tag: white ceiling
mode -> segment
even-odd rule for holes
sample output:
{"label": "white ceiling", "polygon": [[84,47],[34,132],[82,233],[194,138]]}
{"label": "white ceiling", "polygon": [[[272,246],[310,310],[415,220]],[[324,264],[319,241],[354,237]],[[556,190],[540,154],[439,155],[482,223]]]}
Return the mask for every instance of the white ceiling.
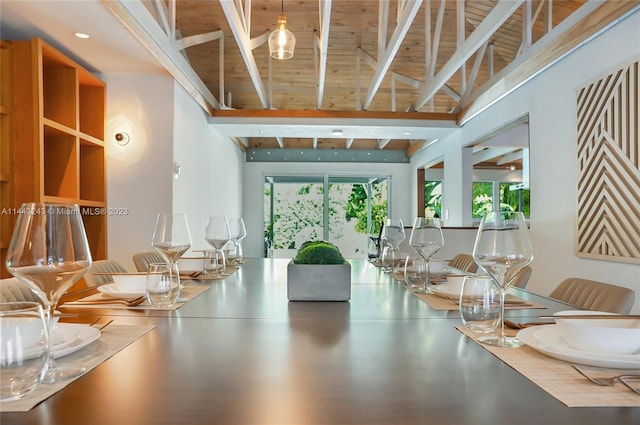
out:
{"label": "white ceiling", "polygon": [[[1,0],[0,5],[0,36],[4,39],[28,39],[34,37],[42,38],[93,72],[104,74],[119,73],[157,73],[168,74],[160,64],[116,18],[97,0],[52,1]],[[81,39],[74,36],[74,32],[84,32],[91,35],[91,39]]]}

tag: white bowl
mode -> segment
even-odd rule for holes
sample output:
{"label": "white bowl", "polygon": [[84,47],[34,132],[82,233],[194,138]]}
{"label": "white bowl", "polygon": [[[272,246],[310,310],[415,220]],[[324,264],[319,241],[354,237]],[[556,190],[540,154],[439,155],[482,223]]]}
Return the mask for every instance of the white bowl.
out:
{"label": "white bowl", "polygon": [[145,293],[146,289],[146,275],[140,274],[142,275],[113,275],[114,285],[118,292],[129,293]]}
{"label": "white bowl", "polygon": [[203,258],[182,258],[178,260],[178,268],[180,272],[186,272],[203,271]]}
{"label": "white bowl", "polygon": [[[3,346],[12,340],[12,343],[17,343],[24,347],[34,347],[42,340],[44,328],[42,321],[36,317],[32,318],[26,317],[14,318],[5,318],[0,320],[0,346]],[[18,339],[17,341],[13,341],[14,337]]]}
{"label": "white bowl", "polygon": [[[611,354],[632,354],[640,350],[640,319],[565,319],[557,318],[556,322],[560,334],[566,342],[575,348],[588,352]],[[562,311],[554,315],[559,316],[571,314],[575,315],[604,314],[614,314],[605,312],[585,311]]]}
{"label": "white bowl", "polygon": [[462,288],[465,277],[466,276],[447,276],[447,285],[450,290],[454,292],[460,293],[460,292]]}
{"label": "white bowl", "polygon": [[429,262],[429,269],[430,273],[443,273],[448,263],[447,261],[438,259],[431,259]]}

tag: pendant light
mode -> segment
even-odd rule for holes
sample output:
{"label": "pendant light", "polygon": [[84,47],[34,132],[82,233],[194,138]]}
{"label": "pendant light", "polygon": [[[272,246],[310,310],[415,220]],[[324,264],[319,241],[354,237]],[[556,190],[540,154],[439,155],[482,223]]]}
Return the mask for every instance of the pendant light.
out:
{"label": "pendant light", "polygon": [[283,0],[281,2],[281,12],[278,21],[278,28],[269,34],[268,43],[271,57],[283,60],[289,59],[293,57],[296,39],[294,34],[286,29],[286,23],[287,23],[283,8]]}

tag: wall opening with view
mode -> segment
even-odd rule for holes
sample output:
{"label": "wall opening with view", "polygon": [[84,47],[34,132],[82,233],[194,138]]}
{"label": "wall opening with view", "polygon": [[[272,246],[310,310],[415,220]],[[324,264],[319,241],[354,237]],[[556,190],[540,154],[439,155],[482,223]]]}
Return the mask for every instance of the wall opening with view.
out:
{"label": "wall opening with view", "polygon": [[346,258],[367,258],[368,232],[379,230],[379,224],[387,217],[390,181],[390,176],[354,177],[325,175],[311,176],[266,176],[264,180],[263,200],[264,222],[264,257],[292,258],[301,244],[309,240],[326,240],[336,244]]}

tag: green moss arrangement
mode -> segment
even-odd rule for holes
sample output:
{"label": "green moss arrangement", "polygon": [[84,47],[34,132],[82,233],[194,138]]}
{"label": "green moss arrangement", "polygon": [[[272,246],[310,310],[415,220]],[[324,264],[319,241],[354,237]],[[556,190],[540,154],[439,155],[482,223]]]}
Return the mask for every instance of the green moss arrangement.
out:
{"label": "green moss arrangement", "polygon": [[323,241],[307,241],[301,245],[293,261],[296,264],[345,264],[346,260],[345,259],[337,247],[329,242]]}

